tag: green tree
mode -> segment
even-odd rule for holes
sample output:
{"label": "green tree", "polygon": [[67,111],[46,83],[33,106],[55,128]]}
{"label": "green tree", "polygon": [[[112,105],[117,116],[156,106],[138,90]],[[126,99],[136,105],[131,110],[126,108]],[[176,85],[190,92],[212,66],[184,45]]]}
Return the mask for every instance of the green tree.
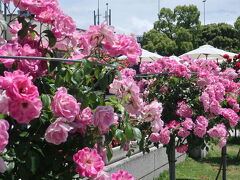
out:
{"label": "green tree", "polygon": [[143,48],[148,50],[152,52],[156,52],[161,55],[165,56],[169,56],[175,53],[177,48],[175,41],[171,40],[166,34],[160,33],[157,30],[153,29],[146,33],[145,32],[143,37],[142,46]]}
{"label": "green tree", "polygon": [[189,30],[182,27],[178,28],[180,29],[177,29],[175,37],[175,41],[177,46],[177,50],[176,54],[182,54],[189,51],[193,49],[193,42],[192,44],[193,37]]}
{"label": "green tree", "polygon": [[240,31],[240,15],[235,22],[234,25],[234,26],[239,33]]}
{"label": "green tree", "polygon": [[201,27],[201,33],[200,37],[201,41],[200,40],[199,45],[208,44],[212,45],[215,47],[225,50],[235,52],[239,52],[240,48],[239,33],[236,28],[229,24],[224,23],[220,23],[218,24],[209,24]]}
{"label": "green tree", "polygon": [[175,27],[174,23],[175,21],[175,17],[174,13],[171,9],[167,8],[162,8],[159,14],[158,15],[158,22],[157,20],[154,24],[154,30],[155,28],[158,32],[163,33],[165,33],[169,38],[173,38],[174,29]]}
{"label": "green tree", "polygon": [[200,16],[200,12],[197,7],[198,6],[192,5],[188,5],[190,6],[183,5],[185,6],[178,6],[174,9],[174,13],[176,20],[176,24],[178,27],[182,27],[188,29],[198,29],[200,26],[200,22],[199,18]]}

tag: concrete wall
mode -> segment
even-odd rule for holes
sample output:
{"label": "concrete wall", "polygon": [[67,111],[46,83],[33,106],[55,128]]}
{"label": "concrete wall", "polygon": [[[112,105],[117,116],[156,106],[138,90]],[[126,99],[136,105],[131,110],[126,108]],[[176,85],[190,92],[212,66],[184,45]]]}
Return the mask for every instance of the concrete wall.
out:
{"label": "concrete wall", "polygon": [[[106,166],[104,170],[107,172],[111,173],[116,172],[121,169],[127,171],[133,175],[136,179],[143,180],[152,180],[153,178],[157,178],[161,172],[168,169],[168,162],[167,158],[166,149],[161,146],[160,148],[153,147],[150,149],[150,153],[147,153],[143,154],[142,152],[138,152],[129,158],[124,155],[127,153],[119,149],[115,150],[113,157],[115,158]],[[182,154],[176,153],[177,160],[176,164],[177,163],[184,161],[186,157],[186,154]]]}

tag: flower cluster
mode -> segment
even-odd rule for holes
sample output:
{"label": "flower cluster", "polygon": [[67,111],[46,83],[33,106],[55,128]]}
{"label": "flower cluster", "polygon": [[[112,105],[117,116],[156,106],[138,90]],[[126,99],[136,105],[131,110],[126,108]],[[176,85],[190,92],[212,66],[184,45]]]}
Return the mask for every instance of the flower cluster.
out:
{"label": "flower cluster", "polygon": [[28,123],[32,120],[39,117],[42,107],[42,103],[40,99],[39,100],[39,95],[37,87],[32,83],[31,77],[25,74],[22,71],[18,70],[11,73],[11,72],[4,71],[4,76],[0,76],[0,86],[3,90],[1,96],[2,96],[1,100],[6,106],[1,109],[1,113],[5,113],[9,112],[10,116],[15,119],[18,123]]}
{"label": "flower cluster", "polygon": [[110,175],[107,173],[103,171],[104,166],[104,162],[102,160],[101,156],[98,154],[96,149],[94,149],[92,150],[86,147],[86,148],[83,149],[78,151],[77,153],[73,155],[73,159],[74,161],[77,165],[76,171],[78,172],[80,176],[91,178],[94,178],[94,180],[124,180],[134,180],[135,178],[130,174],[129,173],[122,170],[119,170],[118,173],[113,173]]}

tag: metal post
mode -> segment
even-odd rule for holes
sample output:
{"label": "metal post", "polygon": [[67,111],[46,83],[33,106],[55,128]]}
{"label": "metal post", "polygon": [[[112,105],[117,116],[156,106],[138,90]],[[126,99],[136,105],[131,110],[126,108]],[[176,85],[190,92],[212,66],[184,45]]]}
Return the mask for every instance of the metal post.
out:
{"label": "metal post", "polygon": [[106,17],[107,25],[109,25],[108,19],[109,17],[109,16],[108,12],[109,14],[108,9],[108,3],[106,3],[107,9],[106,13]]}
{"label": "metal post", "polygon": [[168,154],[169,168],[169,179],[172,180],[176,180],[175,163],[176,159],[175,154],[175,137],[176,136],[172,135],[170,141],[168,145],[168,149],[169,147],[167,154]]}
{"label": "metal post", "polygon": [[206,0],[203,0],[204,6],[204,26],[205,24],[205,6]]}
{"label": "metal post", "polygon": [[111,25],[111,9],[109,9],[109,25]]}
{"label": "metal post", "polygon": [[[6,23],[7,21],[7,7],[5,2],[4,4],[4,19]],[[7,39],[7,28],[4,33],[4,37],[6,41]]]}
{"label": "metal post", "polygon": [[223,167],[222,172],[222,180],[226,180],[227,179],[226,176],[227,160],[227,146],[224,146],[222,149],[222,162],[223,164],[222,169]]}
{"label": "metal post", "polygon": [[94,25],[96,25],[96,13],[94,9]]}
{"label": "metal post", "polygon": [[97,24],[99,25],[100,24],[99,19],[99,15],[100,17],[99,12],[99,0],[98,1],[98,15],[97,13],[98,19]]}

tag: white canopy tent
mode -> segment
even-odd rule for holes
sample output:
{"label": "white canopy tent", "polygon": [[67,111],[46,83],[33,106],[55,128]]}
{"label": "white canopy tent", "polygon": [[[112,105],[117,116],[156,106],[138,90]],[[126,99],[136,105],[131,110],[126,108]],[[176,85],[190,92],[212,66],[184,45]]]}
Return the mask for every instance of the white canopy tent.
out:
{"label": "white canopy tent", "polygon": [[[163,56],[156,54],[158,53],[153,53],[144,49],[142,49],[142,54],[143,55],[139,56],[139,60],[142,61],[154,61],[163,57]],[[117,59],[122,60],[123,60],[127,58],[127,56],[121,56]]]}
{"label": "white canopy tent", "polygon": [[203,45],[196,49],[186,53],[180,56],[181,57],[188,56],[192,58],[193,59],[213,59],[220,60],[224,59],[223,56],[224,54],[228,54],[231,58],[237,54],[230,52],[229,52],[219,49],[216,48],[210,45]]}

